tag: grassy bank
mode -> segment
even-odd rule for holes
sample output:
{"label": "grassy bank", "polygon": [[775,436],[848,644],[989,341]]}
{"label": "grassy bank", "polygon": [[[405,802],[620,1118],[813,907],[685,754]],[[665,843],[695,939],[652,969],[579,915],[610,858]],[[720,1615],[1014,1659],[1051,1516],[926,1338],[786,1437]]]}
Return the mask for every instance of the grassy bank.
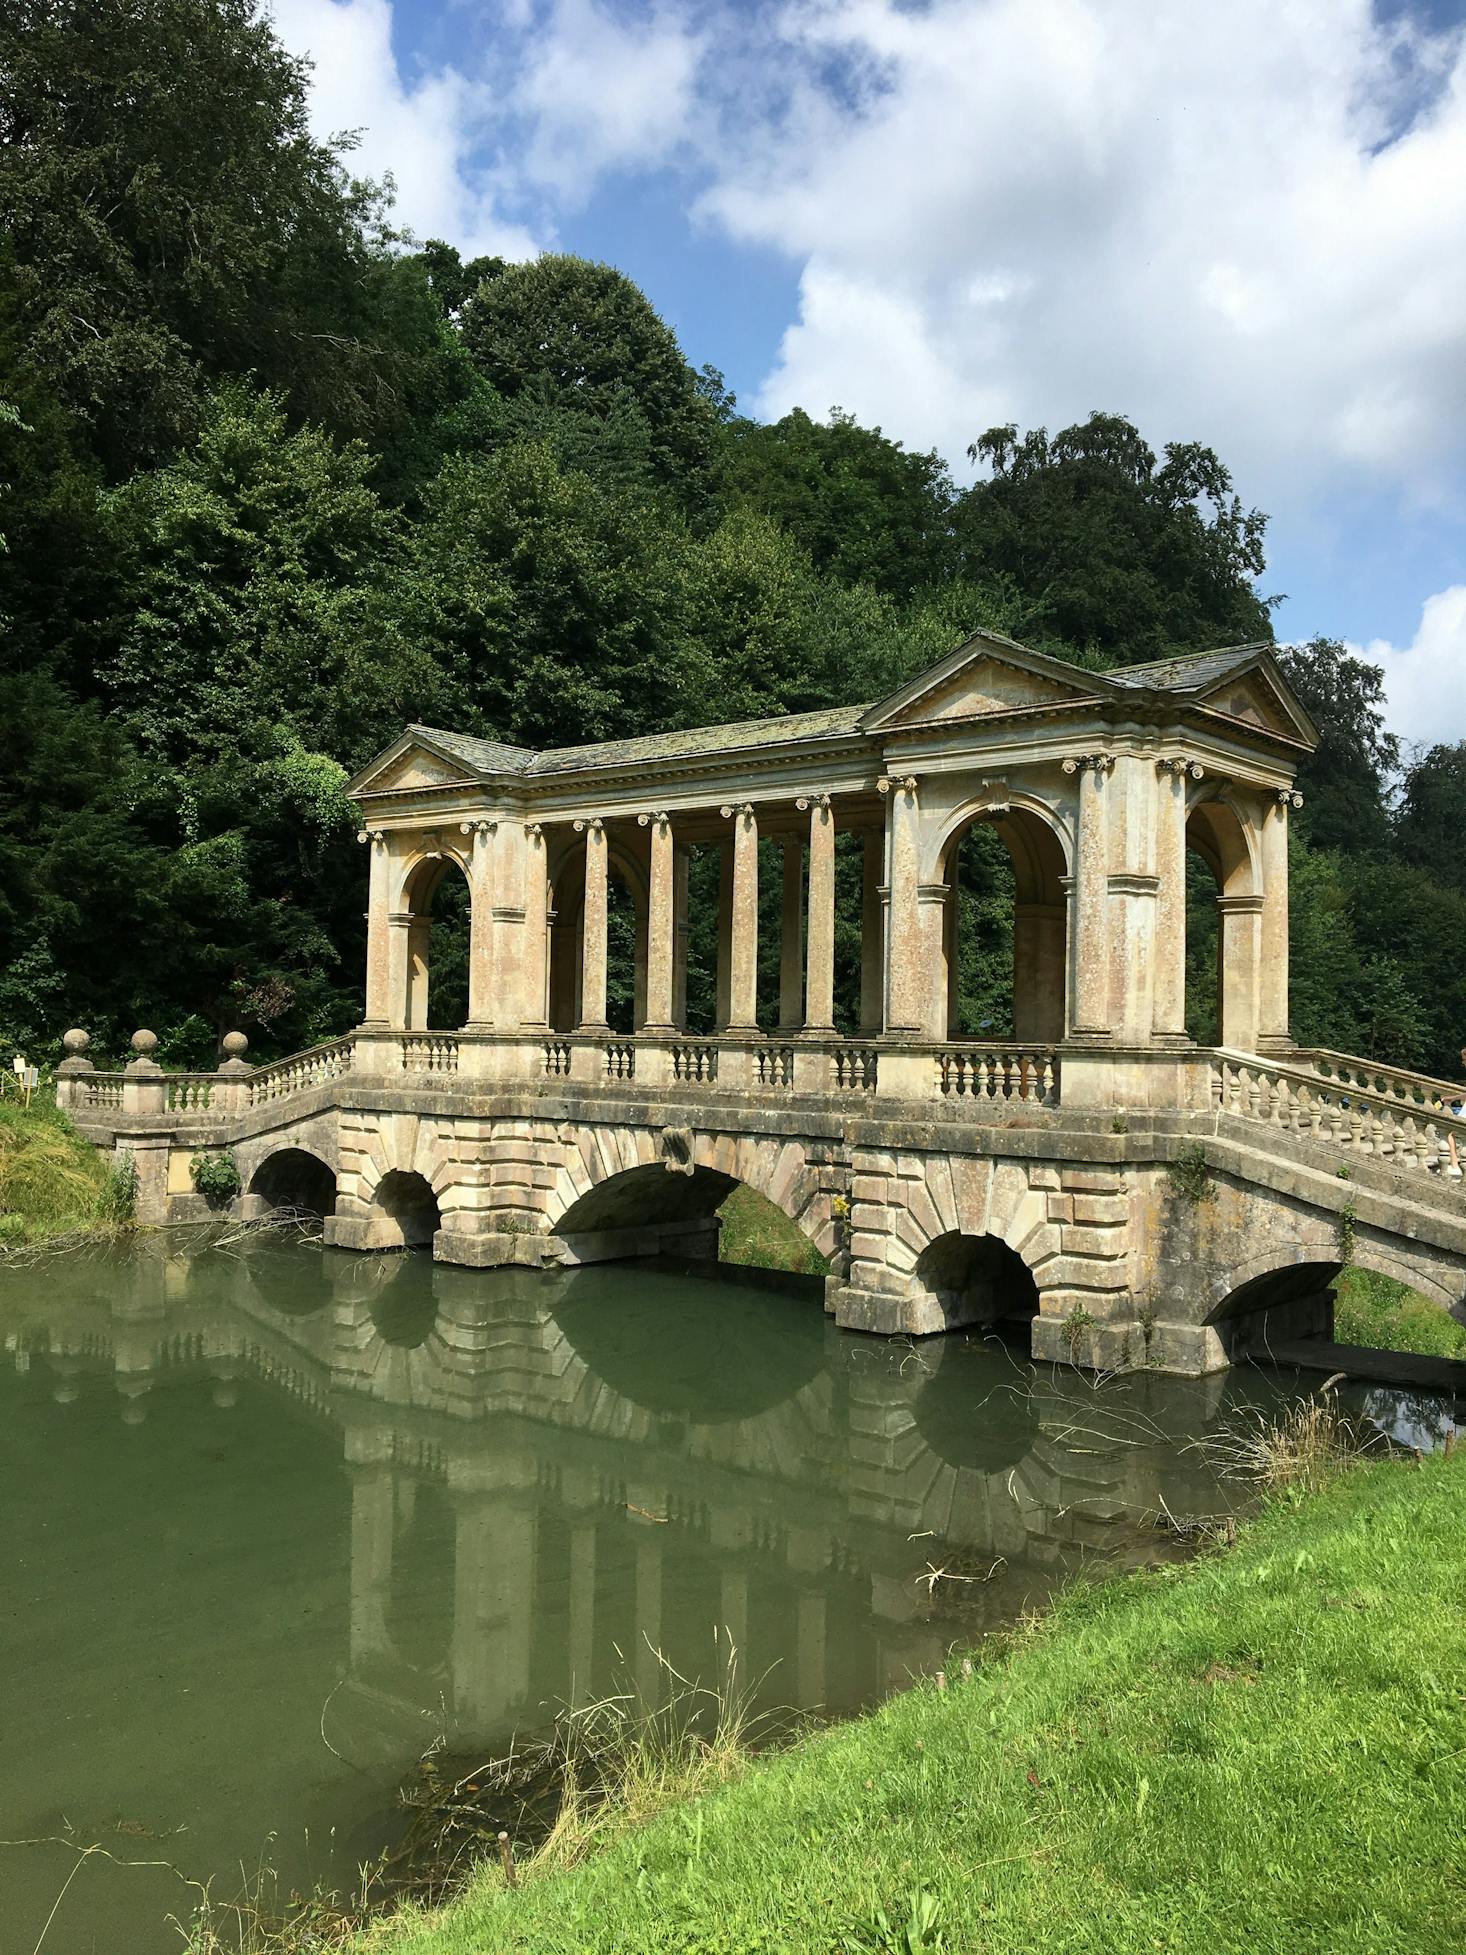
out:
{"label": "grassy bank", "polygon": [[107,1164],[93,1147],[77,1135],[66,1116],[52,1104],[36,1099],[29,1108],[0,1103],[0,1251],[43,1242],[74,1233],[109,1233],[131,1220],[131,1184]]}
{"label": "grassy bank", "polygon": [[826,1275],[829,1264],[810,1240],[779,1208],[750,1188],[740,1185],[729,1196],[719,1211],[721,1221],[720,1260],[727,1263],[811,1275]]}
{"label": "grassy bank", "polygon": [[879,1710],[748,1769],[728,1787],[670,1809],[579,1866],[530,1876],[516,1893],[486,1869],[461,1901],[437,1915],[382,1924],[358,1946],[397,1955],[674,1951],[682,1955],[773,1955],[773,1951],[1065,1951],[1065,1955],[1128,1955],[1137,1950],[1432,1955],[1461,1947],[1466,1889],[1466,1458],[1357,1467],[1321,1493],[1274,1503],[1226,1553],[1078,1593],[943,1693],[924,1683]]}
{"label": "grassy bank", "polygon": [[1342,1273],[1335,1284],[1335,1339],[1340,1343],[1466,1360],[1466,1328],[1433,1302],[1397,1281],[1353,1266]]}

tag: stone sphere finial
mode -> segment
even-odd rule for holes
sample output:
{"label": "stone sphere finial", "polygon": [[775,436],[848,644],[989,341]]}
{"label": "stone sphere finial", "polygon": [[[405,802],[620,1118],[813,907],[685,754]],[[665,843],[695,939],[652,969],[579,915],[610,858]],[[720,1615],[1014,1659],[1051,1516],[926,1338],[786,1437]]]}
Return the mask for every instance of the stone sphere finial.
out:
{"label": "stone sphere finial", "polygon": [[139,1058],[149,1058],[157,1048],[158,1042],[157,1034],[147,1029],[139,1029],[132,1036],[130,1042],[131,1048]]}
{"label": "stone sphere finial", "polygon": [[248,1037],[240,1031],[234,1030],[225,1034],[221,1042],[221,1047],[226,1059],[237,1060],[243,1058],[249,1047]]}
{"label": "stone sphere finial", "polygon": [[89,1047],[91,1042],[89,1033],[81,1028],[73,1028],[63,1033],[62,1046],[69,1057],[80,1058]]}

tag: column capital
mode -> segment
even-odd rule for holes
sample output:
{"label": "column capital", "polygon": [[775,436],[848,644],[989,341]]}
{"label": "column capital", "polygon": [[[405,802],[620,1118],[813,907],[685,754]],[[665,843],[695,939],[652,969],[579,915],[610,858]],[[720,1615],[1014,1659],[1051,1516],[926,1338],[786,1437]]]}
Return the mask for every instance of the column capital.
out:
{"label": "column capital", "polygon": [[498,826],[497,818],[481,818],[462,821],[459,825],[460,833],[467,836],[486,836],[495,832]]}
{"label": "column capital", "polygon": [[918,786],[918,777],[914,775],[879,777],[876,784],[878,793],[884,796],[897,792],[904,792],[915,798]]}
{"label": "column capital", "polygon": [[668,811],[664,809],[659,809],[639,814],[637,818],[639,827],[648,827],[654,824],[664,829],[670,825],[670,816]]}
{"label": "column capital", "polygon": [[1304,805],[1304,798],[1301,792],[1290,788],[1282,788],[1277,791],[1276,802],[1281,807],[1299,809]]}
{"label": "column capital", "polygon": [[576,833],[589,832],[603,832],[604,826],[603,818],[596,816],[575,819],[573,826]]}
{"label": "column capital", "polygon": [[541,837],[543,833],[543,825],[536,821],[525,821],[523,825],[523,831],[530,839]]}
{"label": "column capital", "polygon": [[723,804],[720,808],[720,814],[725,819],[740,817],[751,818],[755,816],[755,808],[752,802],[741,802],[739,803]]}
{"label": "column capital", "polygon": [[825,792],[812,792],[796,798],[796,808],[801,812],[806,812],[811,808],[828,809],[832,804],[831,794]]}
{"label": "column capital", "polygon": [[1185,756],[1163,756],[1156,759],[1157,772],[1197,780],[1202,779],[1205,771],[1201,763]]}
{"label": "column capital", "polygon": [[1073,775],[1087,770],[1092,771],[1098,776],[1102,776],[1112,770],[1114,765],[1114,756],[1108,753],[1093,753],[1067,757],[1062,762],[1063,772],[1067,775]]}
{"label": "column capital", "polygon": [[380,828],[363,828],[357,832],[356,839],[359,845],[370,843],[375,846],[386,844],[386,831]]}

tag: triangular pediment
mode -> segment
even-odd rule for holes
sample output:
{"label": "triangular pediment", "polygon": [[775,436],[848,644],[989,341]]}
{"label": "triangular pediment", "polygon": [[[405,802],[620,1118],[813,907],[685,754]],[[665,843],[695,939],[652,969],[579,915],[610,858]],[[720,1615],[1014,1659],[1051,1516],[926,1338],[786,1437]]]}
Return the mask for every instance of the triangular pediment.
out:
{"label": "triangular pediment", "polygon": [[1289,738],[1309,737],[1311,730],[1301,722],[1290,701],[1286,699],[1264,670],[1254,669],[1226,679],[1198,700],[1198,704],[1228,717]]}
{"label": "triangular pediment", "polygon": [[1065,662],[1032,652],[996,635],[981,632],[871,709],[862,722],[866,731],[889,730],[1091,702],[1108,691],[1103,680]]}
{"label": "triangular pediment", "polygon": [[375,760],[350,783],[348,791],[353,795],[407,792],[420,789],[474,785],[476,777],[463,762],[437,751],[416,736],[406,736]]}

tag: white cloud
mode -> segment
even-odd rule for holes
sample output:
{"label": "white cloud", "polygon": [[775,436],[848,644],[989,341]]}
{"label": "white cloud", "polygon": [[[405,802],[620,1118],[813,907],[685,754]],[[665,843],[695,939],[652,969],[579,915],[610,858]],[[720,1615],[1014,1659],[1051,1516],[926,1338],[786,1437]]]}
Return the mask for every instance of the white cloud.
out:
{"label": "white cloud", "polygon": [[459,246],[465,257],[491,252],[518,260],[533,255],[539,246],[525,226],[500,214],[506,185],[502,172],[474,161],[497,105],[489,86],[449,66],[410,81],[401,75],[392,48],[392,0],[273,0],[272,13],[279,37],[292,52],[312,58],[311,120],[314,134],[322,140],[347,129],[360,129],[361,141],[350,162],[360,173],[378,178],[390,173],[398,186],[394,218],[422,238],[441,237]]}
{"label": "white cloud", "polygon": [[1153,436],[1214,441],[1254,496],[1275,507],[1307,498],[1339,470],[1442,494],[1466,428],[1466,34],[1378,24],[1365,0],[1229,0],[1227,5],[1130,6],[1127,0],[939,0],[918,11],[893,0],[803,0],[779,17],[786,100],[751,123],[743,99],[727,106],[702,211],[738,238],[780,248],[802,262],[800,307],[757,405],[767,413],[832,401],[952,456],[991,419],[1060,424],[1101,406],[1130,413]]}
{"label": "white cloud", "polygon": [[1431,745],[1466,740],[1466,584],[1457,584],[1426,599],[1413,643],[1401,648],[1379,639],[1362,648],[1362,656],[1383,667],[1387,699],[1386,720],[1390,728],[1405,739]]}
{"label": "white cloud", "polygon": [[527,174],[571,200],[581,197],[601,172],[626,165],[647,169],[663,161],[685,137],[690,123],[701,43],[698,35],[677,14],[661,10],[645,21],[621,19],[589,0],[557,0],[534,41],[516,92],[519,109],[529,118],[532,131],[524,161]]}

